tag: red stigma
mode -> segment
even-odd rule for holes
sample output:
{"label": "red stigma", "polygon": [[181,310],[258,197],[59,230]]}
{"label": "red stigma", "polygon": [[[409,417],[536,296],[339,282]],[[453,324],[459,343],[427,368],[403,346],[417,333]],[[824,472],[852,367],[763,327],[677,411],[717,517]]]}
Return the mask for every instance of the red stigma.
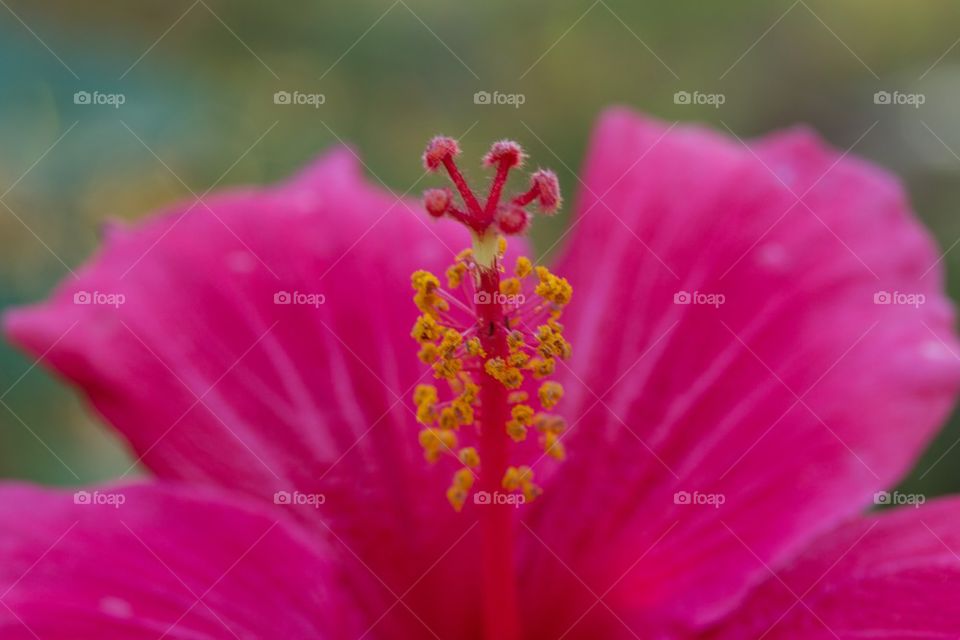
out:
{"label": "red stigma", "polygon": [[506,164],[508,169],[514,168],[521,165],[525,156],[520,146],[515,142],[508,140],[501,140],[493,144],[490,150],[483,158],[483,165],[491,167]]}
{"label": "red stigma", "polygon": [[435,136],[429,143],[423,155],[423,160],[425,168],[429,171],[436,171],[445,160],[453,158],[460,154],[460,149],[458,143],[454,139],[443,136]]}
{"label": "red stigma", "polygon": [[542,212],[549,214],[555,212],[561,201],[557,176],[551,171],[541,169],[531,175],[529,190],[501,204],[501,197],[510,170],[521,166],[526,157],[520,145],[512,140],[501,140],[494,143],[483,159],[483,165],[496,170],[486,200],[482,203],[468,185],[453,159],[461,152],[457,141],[449,137],[437,136],[430,140],[423,155],[424,166],[430,171],[437,171],[442,165],[456,187],[463,204],[462,208],[457,206],[452,193],[445,189],[429,189],[424,194],[424,205],[430,215],[437,218],[445,216],[455,219],[468,227],[480,237],[492,226],[501,233],[511,235],[525,232],[529,228],[531,217],[525,207],[536,199]]}
{"label": "red stigma", "polygon": [[530,216],[528,212],[520,206],[512,203],[499,207],[496,216],[496,224],[501,233],[508,235],[512,235],[523,233],[529,227],[530,221]]}
{"label": "red stigma", "polygon": [[443,189],[435,188],[426,190],[423,195],[424,207],[431,216],[441,218],[447,211],[451,204],[452,196],[448,189]]}

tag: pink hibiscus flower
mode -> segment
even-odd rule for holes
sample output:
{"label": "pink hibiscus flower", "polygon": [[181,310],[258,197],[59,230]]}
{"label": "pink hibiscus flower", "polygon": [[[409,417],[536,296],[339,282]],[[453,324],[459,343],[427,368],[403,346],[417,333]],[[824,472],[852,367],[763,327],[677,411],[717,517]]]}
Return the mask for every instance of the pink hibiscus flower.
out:
{"label": "pink hibiscus flower", "polygon": [[[497,170],[488,201],[473,196],[454,162],[455,142],[436,138],[425,153],[427,168],[448,170],[461,197],[440,188],[425,195],[430,221],[416,205],[365,185],[352,152],[337,149],[281,186],[230,192],[172,208],[131,228],[110,227],[103,250],[43,304],[9,313],[5,328],[13,340],[84,390],[97,412],[118,429],[157,480],[68,492],[7,483],[0,491],[0,625],[4,638],[779,638],[956,637],[960,630],[960,502],[952,497],[865,514],[907,471],[951,408],[960,380],[952,308],[944,294],[933,243],[915,220],[896,181],[880,170],[827,148],[807,131],[792,131],[745,144],[696,127],[671,127],[617,109],[604,115],[590,149],[563,256],[550,272],[503,253],[495,232],[516,234],[529,225],[528,204],[554,210],[560,197],[552,173],[535,172],[528,192],[501,199],[506,173],[523,159],[519,146],[498,142],[485,161]],[[508,251],[523,254],[523,237],[513,236]]]}

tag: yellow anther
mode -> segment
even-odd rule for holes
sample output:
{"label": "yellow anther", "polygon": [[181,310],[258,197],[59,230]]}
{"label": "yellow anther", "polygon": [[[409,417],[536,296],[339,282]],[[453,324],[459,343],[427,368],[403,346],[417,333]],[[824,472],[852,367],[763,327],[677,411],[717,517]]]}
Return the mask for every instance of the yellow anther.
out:
{"label": "yellow anther", "polygon": [[534,378],[541,379],[551,375],[555,372],[556,362],[554,358],[550,357],[543,359],[538,358],[530,360],[527,367],[533,371]]}
{"label": "yellow anther", "polygon": [[428,385],[418,385],[414,393],[414,402],[417,406],[417,420],[423,424],[428,425],[432,424],[437,418],[435,407],[438,399],[436,386]]}
{"label": "yellow anther", "polygon": [[556,305],[561,307],[569,303],[572,296],[572,287],[566,279],[551,274],[547,268],[542,266],[537,266],[535,271],[540,281],[535,290],[536,295]]}
{"label": "yellow anther", "polygon": [[458,428],[459,424],[456,412],[452,406],[446,407],[440,411],[438,426],[442,429],[447,430],[452,430]]}
{"label": "yellow anther", "polygon": [[524,335],[519,331],[514,330],[509,333],[507,337],[507,343],[508,347],[512,352],[520,349],[526,345]]}
{"label": "yellow anther", "polygon": [[516,420],[508,420],[505,426],[506,433],[510,436],[513,441],[520,442],[526,439],[527,433],[527,427],[518,421]]}
{"label": "yellow anther", "polygon": [[460,512],[465,504],[468,495],[467,491],[453,484],[446,490],[446,496],[449,502],[456,512]]}
{"label": "yellow anther", "polygon": [[453,356],[455,351],[461,346],[463,340],[461,334],[455,330],[451,329],[447,329],[443,334],[443,337],[439,345],[440,352],[443,357],[449,357]]}
{"label": "yellow anther", "polygon": [[550,414],[539,413],[534,417],[534,425],[537,430],[544,433],[553,433],[558,434],[565,430],[566,426],[566,422],[562,417]]}
{"label": "yellow anther", "polygon": [[521,292],[521,284],[518,278],[506,278],[500,282],[500,293],[506,296],[515,296]]}
{"label": "yellow anther", "polygon": [[456,421],[458,425],[472,425],[475,419],[474,411],[470,404],[459,398],[452,402],[451,407],[455,415]]}
{"label": "yellow anther", "polygon": [[411,335],[418,343],[430,342],[435,340],[440,337],[443,328],[433,316],[425,314],[418,317],[411,331]]}
{"label": "yellow anther", "polygon": [[480,460],[477,450],[473,447],[467,447],[460,449],[458,457],[461,462],[468,467],[475,468],[479,466]]}
{"label": "yellow anther", "polygon": [[463,391],[460,396],[460,399],[466,403],[471,405],[476,402],[479,392],[479,386],[471,382],[465,382]]}
{"label": "yellow anther", "polygon": [[508,403],[513,404],[525,402],[529,399],[529,394],[524,391],[517,391],[511,392],[508,396]]}
{"label": "yellow anther", "polygon": [[419,406],[426,400],[431,400],[436,401],[438,396],[437,388],[433,385],[422,384],[418,384],[414,391],[413,399],[415,404]]}
{"label": "yellow anther", "polygon": [[417,355],[419,360],[425,364],[432,364],[439,356],[439,352],[436,345],[428,342],[423,344]]}
{"label": "yellow anther", "polygon": [[454,380],[461,371],[463,364],[462,360],[455,358],[437,360],[432,366],[434,372],[434,376],[438,379]]}
{"label": "yellow anther", "polygon": [[571,347],[569,342],[564,339],[561,332],[563,327],[556,323],[548,324],[539,326],[537,330],[537,339],[539,344],[537,349],[541,356],[545,358],[554,357],[565,359],[569,357],[571,352]]}
{"label": "yellow anther", "polygon": [[538,486],[531,482],[524,484],[521,488],[526,502],[531,502],[542,494],[542,489]]}
{"label": "yellow anther", "polygon": [[498,252],[502,257],[505,253],[507,248],[507,241],[503,236],[499,236],[497,240],[498,244]]}
{"label": "yellow anther", "polygon": [[447,452],[451,452],[457,445],[457,436],[451,431],[429,428],[419,431],[419,442],[423,449],[426,460],[432,463],[437,461],[442,453]]}
{"label": "yellow anther", "polygon": [[522,466],[518,467],[510,466],[506,470],[501,483],[502,488],[508,491],[513,491],[527,484],[532,483],[533,477],[533,472],[529,466]]}
{"label": "yellow anther", "polygon": [[533,266],[530,260],[524,256],[520,256],[517,260],[515,270],[515,274],[517,278],[524,278],[532,272]]}
{"label": "yellow anther", "polygon": [[449,267],[446,272],[448,288],[454,289],[460,286],[463,281],[463,277],[468,270],[466,265],[460,262],[457,262]]}
{"label": "yellow anther", "polygon": [[512,418],[525,426],[532,425],[535,412],[529,405],[519,404],[512,407],[511,412]]}
{"label": "yellow anther", "polygon": [[475,479],[475,475],[470,468],[460,468],[454,475],[453,483],[458,486],[469,490],[473,486]]}
{"label": "yellow anther", "polygon": [[473,337],[466,342],[466,350],[469,355],[485,358],[486,354],[481,345],[479,338]]}
{"label": "yellow anther", "polygon": [[565,459],[565,449],[562,442],[561,443],[559,434],[549,431],[543,434],[542,440],[544,448],[544,452],[551,457],[557,460],[561,461]]}
{"label": "yellow anther", "polygon": [[486,361],[484,367],[486,373],[509,389],[515,389],[520,387],[523,381],[523,377],[518,368],[508,365],[503,358],[497,357]]}
{"label": "yellow anther", "polygon": [[431,316],[437,316],[439,311],[445,311],[449,310],[449,304],[442,298],[438,295],[439,281],[432,273],[422,270],[418,270],[412,274],[411,279],[412,286],[416,293],[414,297],[414,302],[420,311]]}
{"label": "yellow anther", "polygon": [[559,383],[552,381],[547,381],[542,383],[538,391],[538,395],[542,406],[546,409],[553,409],[563,396],[563,387]]}

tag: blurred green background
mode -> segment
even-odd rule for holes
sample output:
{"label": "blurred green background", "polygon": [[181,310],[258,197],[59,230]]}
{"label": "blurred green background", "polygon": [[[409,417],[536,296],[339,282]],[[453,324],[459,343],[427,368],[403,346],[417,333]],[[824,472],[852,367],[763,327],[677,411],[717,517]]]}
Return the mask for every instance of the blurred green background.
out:
{"label": "blurred green background", "polygon": [[[801,121],[812,125],[837,147],[854,150],[904,177],[919,214],[946,250],[960,237],[955,205],[960,197],[960,44],[960,5],[954,0],[849,0],[845,2],[732,0],[725,2],[605,0],[460,3],[431,0],[355,0],[349,3],[192,0],[136,3],[2,0],[0,8],[0,203],[0,308],[38,299],[96,248],[99,226],[109,218],[136,219],[155,207],[221,185],[278,180],[339,138],[355,145],[373,175],[402,193],[422,174],[418,156],[427,137],[438,132],[460,136],[468,154],[479,157],[491,140],[509,136],[523,142],[537,163],[556,168],[569,197],[592,123],[603,106],[622,102],[669,120],[702,120],[746,138]],[[0,476],[66,484],[106,479],[127,469],[130,459],[109,431],[88,415],[77,396],[5,344],[0,351]],[[951,421],[905,485],[931,495],[960,489],[960,421]],[[723,106],[675,104],[676,91],[724,94]],[[922,94],[922,106],[875,104],[875,91]],[[274,104],[276,91],[324,95],[322,106]],[[73,103],[77,91],[123,94],[122,106]],[[474,103],[477,91],[523,94],[522,106]],[[566,213],[535,229],[539,248],[547,248],[566,223]],[[952,296],[958,297],[959,248],[945,255]]]}

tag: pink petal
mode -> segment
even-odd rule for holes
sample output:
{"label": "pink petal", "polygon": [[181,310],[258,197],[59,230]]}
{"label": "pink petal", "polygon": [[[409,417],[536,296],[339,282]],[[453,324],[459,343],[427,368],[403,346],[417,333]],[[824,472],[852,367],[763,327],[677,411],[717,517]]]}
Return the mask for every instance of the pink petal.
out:
{"label": "pink petal", "polygon": [[733,639],[762,637],[768,640],[836,638],[956,638],[960,632],[960,612],[956,600],[960,585],[960,501],[951,497],[918,508],[904,507],[857,520],[823,536],[786,567],[775,572],[765,569],[767,577],[745,604],[708,637]]}
{"label": "pink petal", "polygon": [[[528,522],[542,540],[525,536],[529,561],[523,576],[530,589],[547,589],[546,600],[569,615],[552,617],[560,633],[597,599],[572,576],[577,573],[597,595],[617,584],[604,600],[631,612],[649,628],[705,625],[730,610],[765,573],[727,526],[767,563],[782,562],[824,529],[865,508],[876,490],[893,485],[908,469],[948,413],[960,382],[953,314],[941,285],[935,247],[913,216],[896,181],[881,170],[827,148],[803,129],[774,136],[752,146],[697,127],[672,127],[616,109],[603,116],[586,163],[585,185],[567,252],[556,269],[574,284],[573,304],[565,317],[573,347],[564,410],[574,427],[566,443],[571,459],[559,468]],[[926,302],[918,306],[873,304],[876,291],[922,294]],[[679,291],[725,295],[720,307],[673,302]],[[695,500],[724,501],[721,506],[674,504],[678,491],[699,492]],[[530,619],[549,619],[545,610]]]}
{"label": "pink petal", "polygon": [[[275,491],[324,496],[322,508],[283,506],[336,543],[347,582],[362,593],[370,621],[392,611],[376,628],[424,631],[422,623],[395,599],[417,582],[405,601],[439,633],[470,622],[475,559],[462,537],[472,522],[453,513],[444,496],[453,469],[428,467],[419,448],[411,395],[417,381],[430,381],[429,369],[420,365],[409,333],[416,316],[409,276],[418,267],[441,272],[469,241],[467,232],[448,222],[433,223],[418,205],[367,186],[349,150],[332,152],[283,186],[213,195],[202,205],[182,204],[126,230],[112,232],[99,255],[60,286],[49,301],[7,316],[9,336],[83,388],[97,410],[124,435],[145,464],[159,476],[216,484],[273,501]],[[77,291],[124,294],[123,305],[73,304]],[[323,305],[274,304],[278,292],[324,295]]]}
{"label": "pink petal", "polygon": [[7,484],[0,489],[0,635],[5,638],[61,639],[88,638],[142,639],[247,638],[356,638],[362,631],[354,606],[344,599],[322,548],[307,538],[303,530],[281,514],[225,498],[215,491],[147,485],[120,485],[77,492]]}

